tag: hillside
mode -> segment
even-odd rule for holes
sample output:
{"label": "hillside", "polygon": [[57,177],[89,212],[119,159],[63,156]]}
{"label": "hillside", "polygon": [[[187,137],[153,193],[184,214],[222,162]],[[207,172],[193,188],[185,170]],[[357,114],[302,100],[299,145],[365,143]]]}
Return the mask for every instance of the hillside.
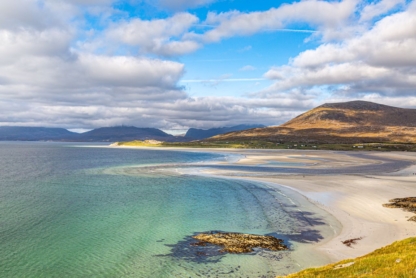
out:
{"label": "hillside", "polygon": [[405,240],[399,241],[359,258],[346,260],[333,264],[318,268],[307,269],[298,273],[286,276],[288,278],[332,278],[355,277],[415,277],[416,251],[416,238],[410,238]]}
{"label": "hillside", "polygon": [[193,140],[199,140],[204,139],[221,134],[223,134],[236,131],[246,130],[255,128],[266,127],[263,125],[236,125],[238,126],[227,127],[217,128],[207,129],[209,130],[198,129],[192,128],[188,130],[185,136],[186,139]]}
{"label": "hillside", "polygon": [[416,109],[409,109],[399,108],[363,101],[353,101],[342,103],[332,103],[324,104],[302,114],[282,125],[277,127],[260,128],[247,131],[235,132],[213,137],[209,140],[266,140],[276,142],[289,142],[322,143],[362,143],[383,142],[406,143],[416,143]]}
{"label": "hillside", "polygon": [[35,127],[28,127],[6,126],[2,126],[0,129],[0,141],[28,141],[51,140],[59,140],[63,138],[74,138],[77,134],[62,128],[57,128]]}

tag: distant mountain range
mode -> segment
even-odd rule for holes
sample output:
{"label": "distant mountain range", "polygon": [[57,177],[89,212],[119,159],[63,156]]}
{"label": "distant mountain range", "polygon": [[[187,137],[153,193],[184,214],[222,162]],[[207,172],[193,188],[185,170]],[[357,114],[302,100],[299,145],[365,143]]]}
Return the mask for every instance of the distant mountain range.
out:
{"label": "distant mountain range", "polygon": [[409,143],[416,143],[416,109],[407,109],[388,106],[370,102],[360,101],[351,101],[353,102],[335,103],[329,103],[322,105],[302,114],[286,123],[277,127],[272,127],[260,128],[252,130],[235,132],[216,136],[209,140],[265,140],[275,142],[350,143],[374,143],[378,142]]}
{"label": "distant mountain range", "polygon": [[236,131],[247,130],[255,128],[259,128],[266,127],[263,125],[236,125],[238,126],[227,127],[217,128],[207,129],[209,130],[198,129],[192,128],[188,130],[185,136],[186,139],[195,140],[200,140],[204,139],[221,134],[223,134]]}
{"label": "distant mountain range", "polygon": [[62,138],[71,138],[75,137],[78,133],[74,133],[62,128],[56,128],[34,127],[26,127],[2,126],[0,129],[0,141],[28,141],[51,140],[59,140]]}
{"label": "distant mountain range", "polygon": [[0,127],[0,141],[45,141],[108,142],[142,140],[155,140],[167,142],[174,142],[198,140],[223,141],[239,140],[243,141],[252,140],[261,140],[273,142],[296,142],[330,144],[335,143],[416,143],[416,109],[406,109],[362,101],[353,101],[340,103],[327,103],[308,111],[277,127],[265,127],[261,125],[242,125],[204,130],[191,128],[184,136],[174,136],[154,128],[141,128],[125,126],[99,128],[80,134],[60,128],[30,127]]}
{"label": "distant mountain range", "polygon": [[238,126],[206,130],[190,129],[193,131],[187,133],[185,137],[170,135],[158,129],[152,128],[141,128],[130,126],[104,127],[96,129],[83,133],[74,133],[62,128],[28,127],[7,127],[9,126],[0,127],[0,141],[59,141],[82,142],[111,142],[122,141],[145,140],[155,140],[168,142],[189,141],[199,139],[204,139],[212,136],[231,131],[255,127],[252,125],[240,125]]}
{"label": "distant mountain range", "polygon": [[152,128],[139,128],[131,126],[119,126],[117,127],[107,127],[95,129],[88,132],[83,133],[79,134],[74,138],[76,141],[91,142],[105,141],[108,142],[124,141],[141,140],[148,140],[150,139],[164,141],[176,141],[174,136],[166,133],[158,129]]}
{"label": "distant mountain range", "polygon": [[140,128],[129,126],[120,126],[116,127],[107,127],[95,129],[84,133],[77,133],[71,132],[65,129],[59,128],[31,127],[0,127],[0,140],[5,141],[44,141],[48,140],[53,141],[93,142],[111,142],[120,141],[143,140],[154,139],[164,141],[176,141],[176,137],[154,128]]}

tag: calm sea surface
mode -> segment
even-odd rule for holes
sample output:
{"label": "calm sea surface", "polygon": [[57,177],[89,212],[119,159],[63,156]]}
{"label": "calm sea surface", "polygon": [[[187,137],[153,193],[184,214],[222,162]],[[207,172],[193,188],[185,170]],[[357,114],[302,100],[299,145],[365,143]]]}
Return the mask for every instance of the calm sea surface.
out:
{"label": "calm sea surface", "polygon": [[[73,144],[53,143],[18,143],[0,142],[0,277],[270,277],[305,267],[304,261],[325,262],[326,258],[317,256],[313,260],[307,251],[299,251],[306,246],[324,240],[333,232],[328,227],[329,217],[288,192],[272,190],[268,186],[245,181],[212,178],[193,175],[175,175],[170,171],[150,170],[152,165],[179,163],[194,163],[211,160],[224,160],[223,155],[172,151],[107,148]],[[200,249],[190,246],[192,234],[214,230],[263,234],[272,234],[284,239],[292,251],[278,252],[258,251],[248,255],[220,254],[216,248]],[[140,166],[146,166],[146,171],[140,171]]]}

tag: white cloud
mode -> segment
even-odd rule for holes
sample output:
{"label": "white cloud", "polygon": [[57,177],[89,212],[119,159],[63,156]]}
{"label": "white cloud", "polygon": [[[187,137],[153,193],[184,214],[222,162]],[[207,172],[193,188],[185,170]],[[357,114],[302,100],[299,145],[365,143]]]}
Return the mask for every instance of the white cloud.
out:
{"label": "white cloud", "polygon": [[[3,112],[2,122],[18,123],[31,122],[37,124],[70,126],[69,122],[76,122],[79,118],[99,117],[99,111],[105,111],[105,107],[122,107],[128,110],[137,105],[147,105],[143,102],[169,101],[185,98],[186,94],[177,85],[184,72],[184,65],[177,62],[148,58],[143,56],[109,55],[81,51],[74,48],[77,41],[77,31],[71,27],[72,21],[67,19],[79,14],[74,10],[59,19],[53,19],[55,15],[52,11],[60,5],[67,7],[68,3],[56,1],[52,4],[45,2],[37,6],[31,1],[22,1],[24,5],[7,5],[2,2],[0,12],[0,43],[0,108]],[[67,111],[66,117],[59,118],[57,110]],[[83,4],[93,4],[98,2],[83,1]],[[8,21],[8,12],[14,21]],[[60,24],[49,24],[53,21]],[[105,0],[99,3],[106,4]]]}
{"label": "white cloud", "polygon": [[106,32],[106,36],[111,40],[132,46],[137,46],[142,53],[153,53],[165,56],[171,56],[180,55],[194,51],[200,47],[198,43],[188,40],[182,40],[181,37],[188,31],[191,26],[199,21],[197,17],[188,13],[179,13],[169,18],[163,19],[147,20],[135,19],[128,21],[114,23]]}
{"label": "white cloud", "polygon": [[416,4],[412,3],[406,11],[395,13],[380,20],[369,30],[355,37],[339,43],[326,43],[313,50],[308,50],[295,57],[289,65],[272,68],[264,76],[277,81],[270,87],[258,95],[269,95],[275,92],[290,90],[296,88],[307,89],[323,87],[330,88],[336,95],[353,98],[371,93],[388,96],[414,95],[416,83]]}
{"label": "white cloud", "polygon": [[193,34],[193,37],[201,39],[206,42],[216,42],[228,37],[250,35],[259,32],[275,29],[281,29],[290,24],[296,22],[304,22],[315,26],[324,33],[324,36],[329,38],[335,36],[337,32],[340,28],[344,27],[355,10],[357,4],[357,0],[346,0],[339,2],[330,2],[315,0],[309,0],[289,4],[285,4],[277,8],[273,8],[263,12],[258,12],[242,13],[237,11],[233,11],[219,14],[210,12],[207,17],[205,24],[218,25],[217,27],[207,32],[201,36]]}
{"label": "white cloud", "polygon": [[39,30],[31,30],[23,29],[18,31],[0,30],[0,45],[2,46],[0,49],[0,63],[10,62],[30,56],[66,56],[70,55],[68,46],[73,38],[73,34],[67,30],[59,29],[50,29],[38,31]]}
{"label": "white cloud", "polygon": [[[120,97],[126,97],[125,93],[130,90],[137,99],[150,98],[153,90],[161,99],[165,90],[167,96],[171,95],[170,90],[178,90],[176,84],[183,74],[184,66],[176,62],[121,56],[116,57],[79,54],[72,60],[65,60],[58,57],[37,57],[27,58],[0,67],[1,71],[0,78],[6,81],[6,87],[0,89],[0,94],[10,99],[17,96],[26,96],[33,93],[46,99],[55,98],[60,95],[60,91],[71,102],[85,101],[90,95],[95,99],[98,94],[102,94],[102,99],[106,98],[108,94],[112,94],[119,90]],[[177,95],[184,95],[180,91]],[[78,100],[78,96],[83,97]],[[102,101],[97,98],[97,102]]]}
{"label": "white cloud", "polygon": [[405,4],[406,0],[382,0],[376,3],[372,3],[364,7],[364,8],[361,13],[360,21],[367,21],[386,13],[396,6],[401,4]]}
{"label": "white cloud", "polygon": [[57,3],[50,4],[44,1],[19,0],[17,1],[0,1],[0,29],[19,30],[25,28],[41,30],[49,29],[52,25],[57,28],[61,28],[65,25],[63,19],[66,18],[66,10],[62,12],[55,8],[59,6],[62,8],[67,4],[60,5]]}
{"label": "white cloud", "polygon": [[181,64],[174,62],[121,56],[121,57],[115,56],[111,57],[91,55],[80,55],[77,65],[79,68],[77,70],[87,75],[89,81],[96,85],[128,87],[151,87],[174,88],[179,79],[182,75],[185,67]]}
{"label": "white cloud", "polygon": [[239,69],[239,71],[253,71],[257,69],[255,67],[250,65],[246,65]]}
{"label": "white cloud", "polygon": [[[313,0],[296,2],[262,12],[244,12],[210,13],[204,23],[215,27],[203,34],[189,33],[200,20],[193,14],[182,12],[166,18],[147,20],[136,18],[115,19],[110,16],[112,0],[38,0],[0,1],[0,124],[60,126],[71,128],[88,128],[124,124],[165,128],[186,128],[190,126],[205,128],[243,123],[279,124],[325,100],[348,100],[356,97],[399,106],[416,105],[414,90],[416,85],[416,5],[413,1],[405,10],[385,17],[372,26],[372,21],[404,3],[399,0],[383,0],[366,6],[358,5],[355,0],[332,2]],[[319,31],[326,43],[301,53],[292,59],[288,65],[273,67],[264,76],[275,81],[272,86],[245,98],[231,97],[212,97],[192,98],[178,85],[185,71],[185,65],[179,62],[150,57],[183,55],[195,51],[204,44],[219,41],[229,37],[240,36],[286,28],[293,23],[306,23]],[[161,1],[157,4],[175,10],[207,4],[214,1],[183,1]],[[200,82],[212,87],[222,82],[253,81],[262,79],[234,79],[228,74],[212,80],[182,80],[183,83]],[[95,29],[87,30],[84,15],[86,11],[97,17],[104,30]],[[247,65],[239,70],[254,70],[253,66]]]}
{"label": "white cloud", "polygon": [[192,8],[209,4],[216,1],[217,0],[155,0],[157,1],[152,1],[153,4],[155,4],[160,7],[167,9],[176,11],[180,10],[184,10],[188,8]]}
{"label": "white cloud", "polygon": [[[111,103],[100,104],[99,102],[91,103],[57,104],[43,103],[35,101],[22,103],[14,101],[14,107],[0,101],[0,107],[3,112],[0,116],[0,125],[7,124],[19,124],[37,126],[55,126],[71,128],[75,127],[87,129],[96,127],[120,125],[122,124],[146,127],[155,127],[169,129],[173,129],[193,127],[206,128],[249,123],[259,123],[271,125],[283,123],[306,109],[313,107],[313,101],[309,99],[294,100],[291,95],[282,95],[277,99],[253,99],[226,97],[185,98],[172,101],[151,101],[145,100],[135,101],[130,105],[119,103]],[[25,110],[21,109],[24,104]]]}

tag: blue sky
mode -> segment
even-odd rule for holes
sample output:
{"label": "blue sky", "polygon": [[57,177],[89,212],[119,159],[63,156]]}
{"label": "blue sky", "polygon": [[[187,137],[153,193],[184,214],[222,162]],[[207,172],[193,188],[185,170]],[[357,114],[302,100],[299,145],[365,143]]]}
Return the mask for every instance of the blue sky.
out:
{"label": "blue sky", "polygon": [[302,1],[180,0],[17,0],[0,2],[0,108],[4,112],[0,116],[0,125],[41,126],[58,126],[70,129],[85,130],[103,126],[128,125],[143,127],[153,127],[180,132],[190,127],[207,128],[244,124],[278,125],[303,112],[323,103],[361,99],[403,107],[416,107],[416,1],[397,0],[363,1],[354,0],[332,1],[306,0]]}

